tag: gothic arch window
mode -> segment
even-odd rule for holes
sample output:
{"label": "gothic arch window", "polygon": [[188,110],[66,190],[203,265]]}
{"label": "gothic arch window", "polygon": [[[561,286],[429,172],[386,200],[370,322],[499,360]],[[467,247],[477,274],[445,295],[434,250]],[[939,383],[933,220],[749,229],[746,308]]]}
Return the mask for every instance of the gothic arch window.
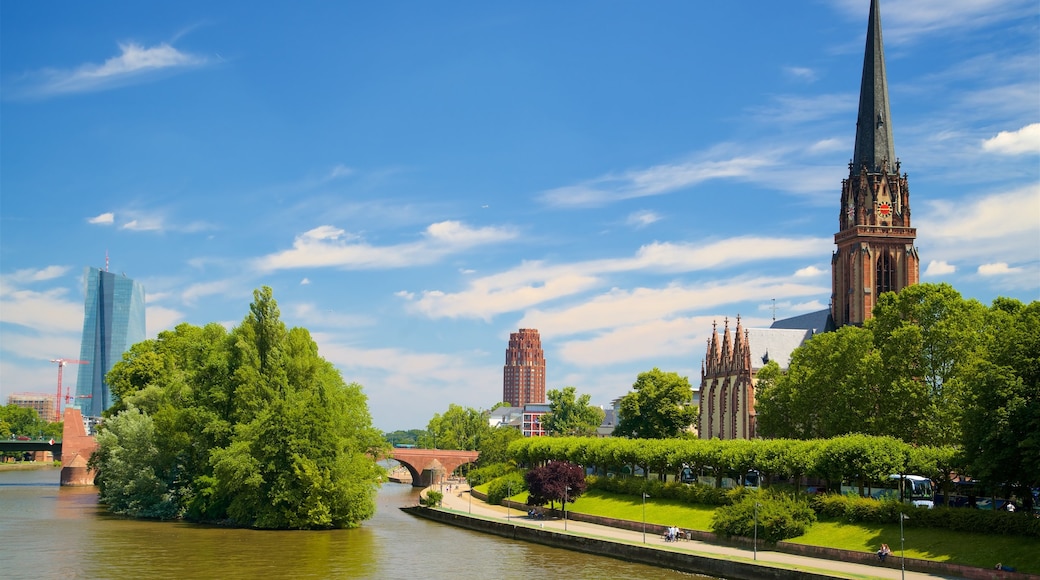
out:
{"label": "gothic arch window", "polygon": [[895,283],[895,267],[894,260],[890,252],[886,250],[881,253],[877,260],[876,267],[876,276],[875,278],[876,284],[875,301],[882,293],[896,290]]}

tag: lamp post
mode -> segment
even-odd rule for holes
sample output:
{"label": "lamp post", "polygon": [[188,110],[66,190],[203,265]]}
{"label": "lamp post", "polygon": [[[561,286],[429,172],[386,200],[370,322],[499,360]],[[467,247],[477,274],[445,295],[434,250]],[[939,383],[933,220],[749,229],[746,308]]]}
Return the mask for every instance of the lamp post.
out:
{"label": "lamp post", "polygon": [[[511,496],[511,482],[507,482],[507,496],[506,501],[508,501]],[[508,504],[505,504],[506,509],[507,523],[510,519],[510,509]]]}
{"label": "lamp post", "polygon": [[757,561],[757,511],[760,504],[759,502],[755,502],[754,507],[754,545],[753,552],[754,556],[753,559]]}
{"label": "lamp post", "polygon": [[900,525],[901,547],[901,578],[905,579],[905,542],[903,521],[910,518],[900,511]]}
{"label": "lamp post", "polygon": [[568,494],[571,489],[570,486],[565,486],[565,494],[563,506],[564,524],[564,530],[567,531],[567,519],[566,504],[568,500]]}
{"label": "lamp post", "polygon": [[469,493],[469,500],[468,505],[469,503],[468,510],[471,515],[472,513],[472,489],[470,486]]}
{"label": "lamp post", "polygon": [[649,496],[644,492],[642,495],[643,502],[642,511],[642,527],[643,543],[646,544],[646,523],[645,510],[646,500]]}

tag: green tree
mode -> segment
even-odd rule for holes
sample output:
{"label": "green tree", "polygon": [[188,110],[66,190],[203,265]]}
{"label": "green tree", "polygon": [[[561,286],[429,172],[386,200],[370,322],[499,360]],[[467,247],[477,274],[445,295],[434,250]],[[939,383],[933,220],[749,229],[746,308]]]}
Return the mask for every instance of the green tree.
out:
{"label": "green tree", "polygon": [[619,422],[614,432],[614,436],[649,439],[658,439],[679,437],[692,425],[697,415],[697,409],[692,404],[692,388],[687,377],[681,376],[674,372],[664,372],[655,367],[650,371],[639,374],[633,386],[633,391],[625,395],[621,400]]}
{"label": "green tree", "polygon": [[[231,521],[239,525],[266,528],[334,528],[355,526],[375,513],[374,495],[382,470],[374,460],[388,446],[372,424],[361,385],[344,383],[336,368],[319,356],[317,346],[305,329],[284,327],[270,287],[254,291],[254,301],[242,324],[229,333],[216,323],[202,328],[184,325],[160,334],[157,339],[135,346],[109,375],[109,384],[116,385],[124,410],[105,422],[107,450],[146,448],[150,463],[136,476],[119,461],[119,453],[99,453],[95,462],[101,481],[112,490],[145,488],[159,495],[173,514],[191,519]],[[130,420],[135,429],[110,427]],[[145,510],[123,512],[147,516]]]}
{"label": "green tree", "polygon": [[597,428],[602,424],[604,417],[604,410],[590,404],[591,395],[587,394],[576,396],[576,387],[568,386],[560,390],[556,389],[550,390],[547,394],[551,411],[542,417],[541,422],[547,433],[552,436],[590,436],[595,435]]}
{"label": "green tree", "polygon": [[89,465],[98,472],[95,482],[99,489],[98,500],[112,512],[136,517],[165,519],[175,516],[178,510],[176,501],[170,490],[170,483],[158,457],[154,423],[151,417],[130,406],[117,416],[106,420],[105,427],[97,436],[98,449],[90,458]]}
{"label": "green tree", "polygon": [[491,429],[486,416],[479,410],[450,403],[448,410],[441,414],[435,414],[428,423],[426,433],[419,438],[419,446],[423,448],[439,449],[476,450],[482,436],[486,435]]}
{"label": "green tree", "polygon": [[11,435],[36,437],[44,433],[49,424],[40,419],[35,409],[20,407],[14,404],[9,404],[0,408],[0,436],[6,438]]}
{"label": "green tree", "polygon": [[979,301],[965,299],[949,284],[916,284],[897,292],[881,294],[867,327],[873,332],[875,344],[880,345],[888,382],[906,387],[902,394],[912,391],[913,406],[904,410],[912,413],[917,423],[915,432],[907,438],[915,442],[933,445],[952,445],[960,441],[961,392],[955,379],[967,362],[977,356],[986,336],[986,309]]}
{"label": "green tree", "polygon": [[1019,496],[1028,504],[1032,503],[1029,489],[1040,486],[1040,302],[1034,301],[1027,306],[1005,299],[995,302],[990,312],[991,325],[1001,330],[993,334],[985,354],[972,360],[961,378],[964,392],[963,427],[962,447],[969,472],[977,478],[992,484],[1003,484],[1017,489]]}

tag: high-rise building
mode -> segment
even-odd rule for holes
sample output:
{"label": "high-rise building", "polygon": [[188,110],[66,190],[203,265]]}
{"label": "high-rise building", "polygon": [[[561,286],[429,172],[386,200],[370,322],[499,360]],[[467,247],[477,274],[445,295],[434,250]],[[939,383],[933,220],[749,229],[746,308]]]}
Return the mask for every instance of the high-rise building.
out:
{"label": "high-rise building", "polygon": [[516,408],[533,403],[544,403],[546,394],[546,363],[540,341],[539,332],[535,329],[520,329],[518,333],[511,333],[505,361],[503,380],[503,400]]}
{"label": "high-rise building", "polygon": [[143,286],[124,275],[116,275],[101,269],[88,267],[85,273],[86,284],[85,291],[84,320],[80,359],[88,362],[79,366],[77,384],[77,398],[84,417],[98,417],[113,404],[108,385],[105,381],[105,376],[133,344],[144,340],[146,336],[145,317],[145,292]]}
{"label": "high-rise building", "polygon": [[915,246],[916,230],[911,227],[908,185],[906,175],[900,175],[901,164],[895,155],[878,0],[872,0],[870,6],[853,157],[849,165],[850,175],[843,181],[838,233],[834,234],[837,248],[832,257],[832,284],[831,315],[837,328],[848,324],[861,324],[870,317],[879,295],[888,291],[897,291],[919,282],[919,257]]}

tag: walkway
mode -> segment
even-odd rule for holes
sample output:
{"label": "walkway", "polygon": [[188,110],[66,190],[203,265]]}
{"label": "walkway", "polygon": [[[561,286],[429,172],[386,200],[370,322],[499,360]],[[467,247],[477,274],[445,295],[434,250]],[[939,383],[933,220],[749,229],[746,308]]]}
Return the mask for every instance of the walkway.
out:
{"label": "walkway", "polygon": [[[514,525],[550,528],[563,532],[565,524],[567,533],[612,540],[632,544],[643,543],[644,535],[640,532],[588,523],[555,519],[537,520],[528,519],[525,512],[500,506],[491,505],[470,496],[468,485],[453,483],[450,493],[445,485],[442,507],[458,512],[505,521],[507,517]],[[757,561],[790,569],[812,571],[841,577],[862,579],[866,578],[923,580],[948,577],[931,574],[907,571],[904,577],[899,567],[891,568],[807,557],[763,550],[761,546],[757,552]],[[698,540],[666,542],[658,535],[649,533],[645,534],[645,543],[650,546],[656,546],[663,550],[687,552],[701,556],[750,562],[756,559],[755,550],[707,543]],[[898,563],[898,557],[895,553],[891,558]],[[428,489],[439,489],[435,486]]]}

